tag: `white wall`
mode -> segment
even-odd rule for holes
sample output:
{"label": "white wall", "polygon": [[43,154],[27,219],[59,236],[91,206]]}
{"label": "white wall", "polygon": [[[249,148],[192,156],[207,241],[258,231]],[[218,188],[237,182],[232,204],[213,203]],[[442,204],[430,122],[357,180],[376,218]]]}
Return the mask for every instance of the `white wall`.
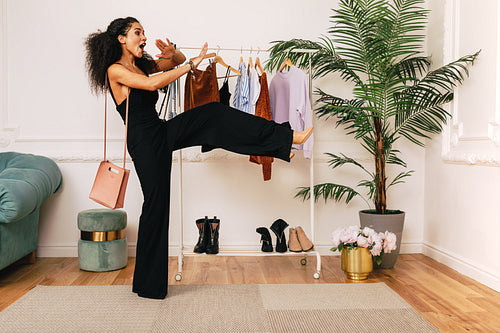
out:
{"label": "white wall", "polygon": [[461,56],[481,50],[478,60],[470,70],[470,77],[457,92],[457,97],[450,109],[454,116],[445,133],[431,143],[426,153],[424,253],[473,278],[495,289],[500,291],[500,251],[498,247],[500,213],[498,201],[500,197],[500,107],[500,80],[498,63],[500,42],[500,10],[497,0],[476,1],[472,0],[449,1],[433,0],[428,3],[432,12],[429,37],[429,51],[438,62],[448,62]]}
{"label": "white wall", "polygon": [[[144,25],[148,39],[147,51],[155,55],[154,39],[168,37],[181,46],[200,46],[207,40],[212,47],[267,49],[271,40],[298,38],[316,39],[327,32],[332,8],[336,6],[336,1],[325,0],[305,1],[196,1],[184,2],[160,1],[111,1],[3,0],[2,33],[2,91],[0,137],[3,151],[14,150],[46,155],[54,159],[63,171],[64,187],[42,207],[38,256],[76,256],[79,233],[76,223],[76,215],[81,210],[98,207],[87,198],[101,155],[103,97],[97,98],[90,93],[84,65],[83,41],[87,34],[106,27],[113,18],[131,15],[137,17]],[[259,252],[259,238],[254,228],[269,225],[277,218],[283,218],[292,225],[302,225],[309,234],[309,203],[293,198],[297,187],[309,185],[309,162],[298,153],[290,165],[280,161],[274,162],[272,181],[263,182],[260,166],[248,163],[247,158],[218,152],[200,155],[198,148],[184,152],[183,173],[183,212],[179,211],[178,166],[173,165],[171,232],[171,253],[175,255],[179,240],[179,220],[182,214],[184,221],[184,242],[191,247],[197,240],[194,219],[208,215],[221,217],[221,246],[225,253]],[[395,189],[389,198],[389,208],[406,210],[407,214],[402,252],[420,252],[423,239],[425,159],[424,150],[402,143],[403,157],[416,173],[406,184]],[[332,174],[322,152],[342,152],[364,158],[368,167],[372,167],[372,163],[341,129],[335,129],[333,121],[315,120],[316,129],[315,168],[315,183],[330,181],[354,184],[359,180],[346,169]],[[320,202],[316,204],[316,247],[323,253],[329,253],[331,232],[337,227],[358,223],[358,211],[367,207],[359,200],[348,205]],[[129,218],[127,232],[131,255],[133,254],[142,197],[133,165],[129,163],[132,173],[127,193],[125,206]],[[114,159],[119,161],[123,125],[116,112],[111,112],[109,121],[111,144],[109,148]],[[314,83],[322,89],[349,97],[349,87],[337,78],[324,78]],[[220,55],[230,64],[237,65],[241,52],[221,51]],[[185,50],[189,58],[197,53],[192,50]],[[262,51],[259,55],[263,62],[268,55]],[[242,52],[246,60],[250,53]]]}

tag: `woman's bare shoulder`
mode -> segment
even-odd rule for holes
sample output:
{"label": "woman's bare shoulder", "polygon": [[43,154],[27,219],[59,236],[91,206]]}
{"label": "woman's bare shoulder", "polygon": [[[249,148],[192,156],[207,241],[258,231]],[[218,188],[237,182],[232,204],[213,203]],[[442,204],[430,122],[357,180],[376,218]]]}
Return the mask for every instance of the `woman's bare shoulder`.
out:
{"label": "woman's bare shoulder", "polygon": [[108,69],[108,74],[125,71],[130,71],[125,66],[119,63],[115,63],[111,65],[110,65]]}

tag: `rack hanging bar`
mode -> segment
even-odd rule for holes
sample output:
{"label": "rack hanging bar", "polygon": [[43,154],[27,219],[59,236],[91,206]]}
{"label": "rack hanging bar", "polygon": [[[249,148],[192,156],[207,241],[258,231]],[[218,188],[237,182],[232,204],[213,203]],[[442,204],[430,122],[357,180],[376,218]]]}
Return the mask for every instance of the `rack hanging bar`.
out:
{"label": "rack hanging bar", "polygon": [[[231,48],[213,47],[209,47],[208,50],[221,51],[230,51],[251,52],[270,52],[270,50],[266,49],[261,49],[260,47],[254,48],[255,47],[247,48]],[[181,46],[177,46],[177,49],[182,50],[180,49],[189,50],[199,50],[202,48],[200,47],[195,47]]]}

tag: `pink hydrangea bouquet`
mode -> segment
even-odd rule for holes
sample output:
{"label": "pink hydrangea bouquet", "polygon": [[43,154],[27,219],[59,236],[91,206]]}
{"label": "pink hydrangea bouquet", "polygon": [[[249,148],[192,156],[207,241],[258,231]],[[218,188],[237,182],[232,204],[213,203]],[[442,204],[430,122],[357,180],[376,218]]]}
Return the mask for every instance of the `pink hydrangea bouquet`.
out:
{"label": "pink hydrangea bouquet", "polygon": [[390,253],[391,251],[396,249],[396,236],[394,233],[387,231],[378,233],[369,227],[361,228],[359,226],[353,225],[354,226],[345,227],[336,229],[332,234],[332,241],[334,246],[330,251],[341,251],[345,247],[361,247],[368,248],[378,265],[382,262],[382,257],[384,253]]}

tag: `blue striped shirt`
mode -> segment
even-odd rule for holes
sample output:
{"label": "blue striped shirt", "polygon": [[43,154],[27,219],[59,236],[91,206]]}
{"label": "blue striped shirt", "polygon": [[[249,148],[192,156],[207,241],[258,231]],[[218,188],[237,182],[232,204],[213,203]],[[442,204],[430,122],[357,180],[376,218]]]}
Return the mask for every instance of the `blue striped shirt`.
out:
{"label": "blue striped shirt", "polygon": [[233,99],[233,105],[235,108],[247,113],[249,112],[249,81],[245,62],[241,62],[238,69],[242,74],[242,75],[238,77],[234,94]]}

